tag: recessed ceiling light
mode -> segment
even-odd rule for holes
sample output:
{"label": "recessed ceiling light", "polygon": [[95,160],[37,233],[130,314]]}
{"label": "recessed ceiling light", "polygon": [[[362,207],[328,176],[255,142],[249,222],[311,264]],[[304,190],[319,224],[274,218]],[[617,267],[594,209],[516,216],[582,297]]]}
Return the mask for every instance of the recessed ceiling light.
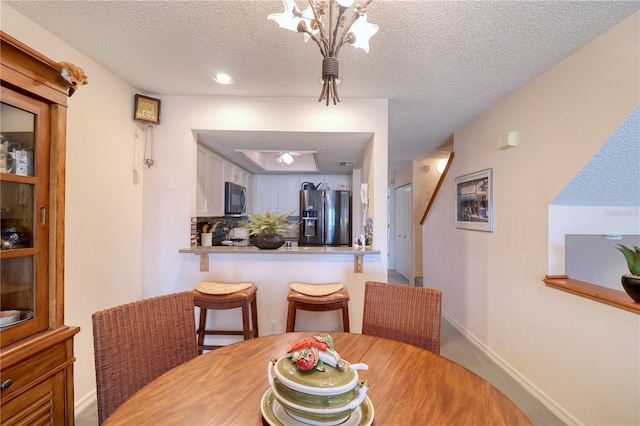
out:
{"label": "recessed ceiling light", "polygon": [[230,76],[226,74],[222,73],[218,73],[220,74],[216,74],[211,77],[214,82],[224,85],[231,85],[235,84],[235,80]]}

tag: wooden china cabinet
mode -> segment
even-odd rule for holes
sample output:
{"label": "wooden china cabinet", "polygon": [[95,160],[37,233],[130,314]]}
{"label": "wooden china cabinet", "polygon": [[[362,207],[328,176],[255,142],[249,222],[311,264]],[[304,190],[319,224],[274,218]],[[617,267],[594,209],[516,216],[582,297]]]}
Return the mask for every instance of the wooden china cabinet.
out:
{"label": "wooden china cabinet", "polygon": [[71,86],[62,78],[60,65],[1,31],[0,63],[1,96],[0,127],[0,222],[3,248],[0,252],[0,421],[2,425],[25,424],[73,425],[74,421],[73,372],[73,338],[80,328],[64,325],[64,229],[65,147],[67,102]]}

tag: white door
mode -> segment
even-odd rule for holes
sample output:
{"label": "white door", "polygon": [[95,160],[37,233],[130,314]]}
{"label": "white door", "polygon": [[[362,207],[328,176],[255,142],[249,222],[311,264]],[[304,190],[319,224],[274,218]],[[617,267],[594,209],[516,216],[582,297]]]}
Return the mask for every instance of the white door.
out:
{"label": "white door", "polygon": [[411,282],[411,261],[412,257],[411,248],[411,236],[412,192],[411,185],[405,185],[395,190],[395,270],[406,278]]}

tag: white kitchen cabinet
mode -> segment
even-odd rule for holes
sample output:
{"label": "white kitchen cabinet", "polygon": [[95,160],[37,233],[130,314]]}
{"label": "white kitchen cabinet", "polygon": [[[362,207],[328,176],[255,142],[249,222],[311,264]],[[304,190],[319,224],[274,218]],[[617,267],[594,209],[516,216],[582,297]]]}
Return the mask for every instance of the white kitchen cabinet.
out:
{"label": "white kitchen cabinet", "polygon": [[254,213],[252,197],[253,191],[253,175],[241,168],[240,175],[240,184],[246,188],[246,213]]}
{"label": "white kitchen cabinet", "polygon": [[213,153],[204,147],[198,146],[197,151],[197,180],[196,203],[196,216],[224,216],[224,160]]}
{"label": "white kitchen cabinet", "polygon": [[224,168],[224,172],[225,182],[231,182],[239,185],[246,186],[241,184],[241,173],[242,169],[232,163],[225,161]]}
{"label": "white kitchen cabinet", "polygon": [[244,186],[248,191],[252,184],[252,174],[242,169],[240,169],[239,175],[239,179],[240,185]]}
{"label": "white kitchen cabinet", "polygon": [[252,188],[252,174],[233,163],[226,161],[224,163],[224,182],[231,182],[238,185],[242,186],[246,188],[247,200],[247,204],[246,208],[247,214],[252,212],[251,200]]}
{"label": "white kitchen cabinet", "polygon": [[299,205],[300,183],[298,176],[292,176],[286,175],[281,177],[278,187],[278,205],[280,209],[280,213],[291,211],[293,211],[293,216],[299,216]]}
{"label": "white kitchen cabinet", "polygon": [[255,176],[255,204],[254,213],[263,213],[269,210],[278,214],[293,211],[293,216],[299,216],[299,197],[300,183],[299,176],[283,175],[273,175],[266,174]]}
{"label": "white kitchen cabinet", "polygon": [[327,175],[325,176],[320,176],[323,182],[328,186],[330,190],[351,190],[351,181],[350,176],[346,175]]}

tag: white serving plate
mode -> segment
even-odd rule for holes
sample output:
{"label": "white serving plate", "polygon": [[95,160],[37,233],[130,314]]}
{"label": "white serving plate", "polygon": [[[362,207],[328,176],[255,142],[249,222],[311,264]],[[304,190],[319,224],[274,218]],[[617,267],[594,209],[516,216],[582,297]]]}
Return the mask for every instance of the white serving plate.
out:
{"label": "white serving plate", "polygon": [[[264,420],[271,426],[308,426],[316,423],[302,422],[289,415],[282,405],[275,399],[271,388],[264,393],[261,402],[261,410]],[[370,426],[374,418],[374,410],[372,402],[367,395],[361,405],[356,408],[348,418],[341,423],[341,426]],[[317,423],[316,426],[326,426],[328,423]]]}

